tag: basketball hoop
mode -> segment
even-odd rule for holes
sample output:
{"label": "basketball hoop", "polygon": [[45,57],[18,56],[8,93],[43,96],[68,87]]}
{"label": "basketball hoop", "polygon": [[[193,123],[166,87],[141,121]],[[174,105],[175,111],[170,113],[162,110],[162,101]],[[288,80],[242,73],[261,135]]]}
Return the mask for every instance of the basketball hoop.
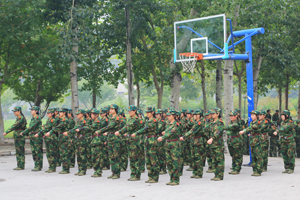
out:
{"label": "basketball hoop", "polygon": [[198,60],[202,60],[203,58],[203,54],[197,53],[180,53],[179,56],[183,67],[183,71],[186,73],[193,73],[194,71],[195,66]]}

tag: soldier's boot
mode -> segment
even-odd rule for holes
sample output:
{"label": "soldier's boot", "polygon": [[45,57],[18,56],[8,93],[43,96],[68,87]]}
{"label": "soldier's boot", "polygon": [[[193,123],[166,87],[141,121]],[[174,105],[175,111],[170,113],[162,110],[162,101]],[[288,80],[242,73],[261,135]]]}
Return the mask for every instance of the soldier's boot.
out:
{"label": "soldier's boot", "polygon": [[81,172],[78,172],[73,175],[77,175]]}
{"label": "soldier's boot", "polygon": [[286,170],[281,173],[287,173],[288,172],[287,168]]}
{"label": "soldier's boot", "polygon": [[95,174],[91,175],[91,177],[96,177],[94,178],[98,177],[102,177],[102,174]]}
{"label": "soldier's boot", "polygon": [[193,168],[189,167],[189,168],[185,170],[187,171],[193,171]]}
{"label": "soldier's boot", "polygon": [[213,173],[213,171],[210,167],[206,172],[207,173]]}
{"label": "soldier's boot", "polygon": [[230,169],[231,170],[233,170],[232,166]]}
{"label": "soldier's boot", "polygon": [[167,174],[167,172],[165,171],[160,171],[159,174]]}
{"label": "soldier's boot", "polygon": [[195,178],[196,175],[194,173],[191,177],[190,175],[190,178]]}
{"label": "soldier's boot", "polygon": [[149,183],[152,179],[148,179],[150,180],[145,181],[145,183]]}
{"label": "soldier's boot", "polygon": [[293,174],[294,171],[293,170],[289,170],[288,169],[287,174]]}
{"label": "soldier's boot", "polygon": [[168,182],[167,184],[166,182],[166,185],[170,185],[171,183],[172,182]]}
{"label": "soldier's boot", "polygon": [[125,172],[127,170],[125,169],[121,169],[121,172]]}
{"label": "soldier's boot", "polygon": [[111,178],[115,175],[113,174],[110,176],[106,178],[109,179],[113,179]]}
{"label": "soldier's boot", "polygon": [[152,179],[147,183],[156,183],[159,182]]}
{"label": "soldier's boot", "polygon": [[102,170],[109,170],[109,168],[105,166],[105,168],[104,166]]}
{"label": "soldier's boot", "polygon": [[195,176],[195,179],[199,179],[202,178],[202,175],[199,175]]}
{"label": "soldier's boot", "polygon": [[59,174],[69,174],[71,172],[67,171],[63,171],[59,172]]}
{"label": "soldier's boot", "polygon": [[178,183],[173,182],[169,184],[172,186],[175,186],[180,184]]}
{"label": "soldier's boot", "polygon": [[82,176],[86,175],[86,172],[80,172],[78,175],[78,176]]}
{"label": "soldier's boot", "polygon": [[266,172],[267,170],[265,167],[262,171],[262,172]]}
{"label": "soldier's boot", "polygon": [[55,173],[56,171],[57,170],[51,169],[49,169],[47,173]]}
{"label": "soldier's boot", "polygon": [[239,174],[239,172],[235,171],[233,171],[228,173],[235,175]]}
{"label": "soldier's boot", "polygon": [[218,178],[214,178],[214,181],[221,181],[223,179]]}
{"label": "soldier's boot", "polygon": [[38,171],[41,171],[41,169],[37,168],[35,168],[30,171],[36,171],[34,172]]}
{"label": "soldier's boot", "polygon": [[119,179],[121,177],[119,175],[115,175],[111,178],[114,179]]}
{"label": "soldier's boot", "polygon": [[140,179],[141,178],[134,177],[129,180],[131,181],[139,181]]}
{"label": "soldier's boot", "polygon": [[24,168],[17,167],[12,170],[24,170]]}
{"label": "soldier's boot", "polygon": [[254,176],[257,177],[262,175],[256,172],[255,171],[252,175],[251,173],[251,176]]}
{"label": "soldier's boot", "polygon": [[216,177],[214,177],[210,180],[215,180]]}

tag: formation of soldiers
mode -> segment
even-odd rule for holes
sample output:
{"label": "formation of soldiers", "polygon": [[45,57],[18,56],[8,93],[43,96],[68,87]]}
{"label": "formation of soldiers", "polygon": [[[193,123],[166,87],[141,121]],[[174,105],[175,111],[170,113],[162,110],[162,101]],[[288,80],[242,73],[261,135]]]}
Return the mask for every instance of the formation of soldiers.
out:
{"label": "formation of soldiers", "polygon": [[147,166],[149,180],[145,183],[157,183],[160,175],[169,173],[171,179],[166,185],[179,185],[184,165],[189,165],[188,171],[192,171],[191,178],[200,179],[203,175],[203,169],[207,160],[208,166],[207,173],[215,173],[215,177],[210,180],[219,181],[224,179],[224,133],[226,133],[228,147],[232,160],[232,166],[230,174],[235,175],[240,173],[244,154],[251,149],[253,172],[252,176],[261,176],[261,173],[267,171],[269,144],[270,140],[270,152],[271,156],[277,156],[276,146],[280,146],[280,152],[284,161],[285,173],[292,174],[295,166],[295,152],[296,148],[295,141],[297,142],[297,156],[300,156],[299,140],[300,130],[300,121],[294,122],[290,116],[288,109],[280,113],[276,111],[272,118],[269,111],[259,110],[252,110],[250,126],[241,119],[240,110],[236,109],[230,112],[230,123],[226,127],[221,119],[222,115],[221,109],[216,108],[205,111],[201,109],[194,110],[188,109],[182,109],[178,112],[172,109],[157,109],[150,107],[146,107],[146,116],[135,106],[129,106],[127,110],[129,115],[127,120],[124,111],[114,104],[98,110],[94,108],[87,110],[80,109],[76,111],[77,122],[75,122],[72,110],[65,108],[52,108],[47,110],[47,122],[43,126],[39,113],[40,108],[34,105],[31,109],[32,118],[29,127],[20,107],[15,107],[13,111],[17,118],[15,124],[10,127],[3,135],[14,131],[14,135],[17,163],[17,167],[13,170],[25,170],[25,137],[29,137],[35,167],[31,171],[41,171],[43,166],[43,140],[45,143],[49,168],[45,173],[55,173],[57,167],[62,165],[62,171],[58,174],[70,174],[70,168],[75,167],[75,157],[77,158],[78,170],[77,176],[85,176],[87,169],[94,168],[94,173],[91,177],[102,177],[102,171],[111,169],[112,174],[107,179],[119,179],[122,171],[126,171],[129,163],[131,173],[128,181],[138,181]]}

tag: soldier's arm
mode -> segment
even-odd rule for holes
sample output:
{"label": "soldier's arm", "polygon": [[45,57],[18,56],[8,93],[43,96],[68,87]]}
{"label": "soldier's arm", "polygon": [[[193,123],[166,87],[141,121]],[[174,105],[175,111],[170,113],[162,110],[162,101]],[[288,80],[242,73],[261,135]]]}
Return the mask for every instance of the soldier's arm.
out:
{"label": "soldier's arm", "polygon": [[117,126],[118,124],[116,121],[111,119],[111,121],[110,119],[108,125],[104,127],[97,131],[97,132],[102,133],[108,132],[110,130]]}
{"label": "soldier's arm", "polygon": [[64,119],[59,121],[61,122],[56,126],[55,126],[50,130],[50,134],[55,133],[53,132],[58,132],[58,133],[62,132],[62,130],[66,128],[67,126],[68,128],[68,120]]}
{"label": "soldier's arm", "polygon": [[29,133],[30,132],[35,129],[38,124],[39,126],[40,120],[39,121],[37,117],[36,119],[33,120],[33,122],[31,122],[28,128],[21,133],[24,135],[28,135]]}
{"label": "soldier's arm", "polygon": [[7,134],[19,128],[20,128],[20,126],[24,123],[25,119],[21,117],[19,117],[19,119],[18,117],[16,121],[10,128],[9,127],[6,131]]}
{"label": "soldier's arm", "polygon": [[136,126],[137,128],[138,122],[137,120],[134,120],[131,124],[129,120],[128,119],[128,123],[121,129],[119,131],[120,134],[124,134],[124,133],[133,131],[135,128]]}
{"label": "soldier's arm", "polygon": [[213,132],[212,139],[215,140],[219,137],[222,137],[224,129],[224,125],[222,124],[218,125],[218,126]]}
{"label": "soldier's arm", "polygon": [[198,123],[195,123],[191,129],[186,133],[185,134],[183,137],[190,137],[194,135],[197,131],[199,131],[201,124],[201,122],[196,122]]}
{"label": "soldier's arm", "polygon": [[145,134],[149,132],[153,129],[156,124],[154,123],[150,123],[148,122],[146,126],[143,128],[134,133],[136,135],[140,135]]}
{"label": "soldier's arm", "polygon": [[163,141],[164,140],[167,139],[173,135],[178,133],[177,132],[179,131],[179,126],[174,125],[173,127],[168,128],[165,132],[164,136],[162,136]]}
{"label": "soldier's arm", "polygon": [[282,126],[278,129],[278,133],[285,133],[293,131],[293,125],[290,123],[285,124],[284,126]]}

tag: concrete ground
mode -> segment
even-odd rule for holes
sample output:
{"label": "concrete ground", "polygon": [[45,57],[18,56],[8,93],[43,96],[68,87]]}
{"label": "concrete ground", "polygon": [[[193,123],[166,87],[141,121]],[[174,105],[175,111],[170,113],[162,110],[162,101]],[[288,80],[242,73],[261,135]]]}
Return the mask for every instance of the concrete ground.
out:
{"label": "concrete ground", "polygon": [[[161,175],[158,183],[154,184],[148,184],[144,182],[147,178],[147,173],[143,173],[141,181],[133,182],[126,181],[129,177],[130,171],[122,172],[120,179],[116,180],[106,179],[112,173],[107,169],[101,178],[92,178],[93,170],[88,170],[87,175],[80,177],[73,175],[77,172],[77,168],[72,168],[70,174],[66,175],[61,175],[57,173],[50,174],[43,172],[49,168],[44,154],[44,167],[42,172],[32,172],[33,166],[32,155],[26,155],[26,169],[23,171],[16,171],[12,170],[16,165],[16,160],[15,156],[0,156],[0,199],[6,200],[11,199],[92,199],[119,200],[134,199],[138,200],[157,199],[169,200],[184,199],[215,199],[229,200],[238,199],[265,199],[298,199],[300,194],[300,174],[298,166],[300,165],[300,159],[296,159],[296,168],[294,174],[282,174],[283,168],[283,162],[282,158],[269,158],[269,162],[268,171],[264,173],[261,177],[253,177],[249,175],[253,172],[251,167],[244,167],[239,175],[229,175],[231,159],[231,156],[226,155],[225,177],[223,181],[211,181],[213,173],[204,173],[203,179],[190,179],[192,172],[184,170],[184,173],[180,180],[180,186],[168,186],[164,184],[169,181],[169,174]],[[250,156],[244,156],[244,163],[248,163]],[[61,167],[58,167],[57,172],[61,171]]]}

